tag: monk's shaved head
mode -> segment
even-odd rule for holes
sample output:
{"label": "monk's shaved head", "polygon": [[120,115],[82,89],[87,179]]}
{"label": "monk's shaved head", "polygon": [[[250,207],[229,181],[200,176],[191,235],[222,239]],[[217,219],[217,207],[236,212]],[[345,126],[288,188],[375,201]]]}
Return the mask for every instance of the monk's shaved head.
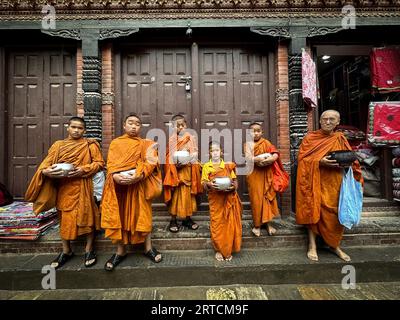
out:
{"label": "monk's shaved head", "polygon": [[338,111],[331,109],[332,110],[327,110],[322,113],[320,118],[321,118],[328,113],[334,114],[340,121],[340,113]]}

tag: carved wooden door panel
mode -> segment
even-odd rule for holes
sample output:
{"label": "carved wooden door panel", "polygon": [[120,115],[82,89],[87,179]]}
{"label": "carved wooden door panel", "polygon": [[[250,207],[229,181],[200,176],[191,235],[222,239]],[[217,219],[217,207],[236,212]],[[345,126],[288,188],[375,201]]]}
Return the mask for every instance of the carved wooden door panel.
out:
{"label": "carved wooden door panel", "polygon": [[41,51],[25,50],[11,50],[8,55],[7,72],[7,109],[8,113],[7,162],[7,184],[12,194],[18,198],[23,197],[27,186],[37,167],[47,154],[48,149],[52,143],[66,137],[65,127],[70,117],[76,115],[76,72],[75,53],[67,50]]}

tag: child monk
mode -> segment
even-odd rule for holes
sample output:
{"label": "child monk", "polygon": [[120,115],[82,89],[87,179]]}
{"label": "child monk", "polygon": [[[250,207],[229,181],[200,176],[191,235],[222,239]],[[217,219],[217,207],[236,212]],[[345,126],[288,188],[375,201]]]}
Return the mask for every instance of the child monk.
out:
{"label": "child monk", "polygon": [[[137,114],[130,114],[125,118],[123,126],[124,134],[111,142],[108,154],[107,165],[107,175],[103,193],[101,226],[105,231],[105,237],[110,238],[114,244],[117,244],[117,251],[106,263],[104,267],[106,271],[111,271],[127,257],[126,244],[144,243],[144,254],[155,263],[162,261],[162,255],[151,245],[152,217],[152,209],[151,204],[153,199],[161,194],[162,185],[161,172],[159,168],[155,141],[140,138],[141,120]],[[125,173],[133,169],[136,169],[136,173]]]}
{"label": "child monk", "polygon": [[[208,192],[208,196],[210,212],[210,229],[212,242],[216,252],[215,257],[218,261],[232,260],[232,252],[239,252],[241,247],[242,231],[241,217],[242,211],[242,207],[240,199],[236,191],[238,187],[235,170],[236,166],[234,163],[225,163],[222,157],[222,149],[219,142],[211,142],[209,147],[210,155],[210,160],[203,165],[202,174],[202,182],[203,186]],[[231,187],[225,191],[220,190],[214,180],[217,177],[230,177],[232,181]]]}
{"label": "child monk", "polygon": [[[177,115],[172,118],[172,124],[174,129],[168,143],[166,155],[165,174],[163,185],[164,185],[164,199],[169,211],[171,218],[169,226],[169,231],[175,233],[179,231],[179,226],[177,221],[177,217],[183,220],[182,225],[192,230],[198,229],[198,224],[193,221],[191,217],[197,210],[196,195],[201,192],[201,180],[200,165],[198,162],[198,153],[197,142],[194,136],[187,131],[187,124],[185,118],[181,115]],[[190,160],[186,163],[180,163],[179,160],[174,163],[173,153],[177,151],[188,151],[190,155]]]}
{"label": "child monk", "polygon": [[[32,179],[25,195],[25,200],[34,202],[33,209],[36,214],[56,206],[61,218],[60,231],[63,246],[63,250],[50,265],[56,269],[61,267],[72,258],[73,254],[70,244],[70,240],[74,240],[81,235],[86,235],[85,267],[92,267],[96,262],[96,254],[94,250],[94,231],[100,229],[100,217],[99,210],[95,202],[92,177],[96,173],[101,170],[105,165],[98,142],[93,139],[87,139],[83,137],[86,128],[84,119],[77,117],[71,117],[67,129],[68,139],[56,141],[50,148],[47,156],[40,165]],[[63,170],[56,168],[56,163],[66,163],[74,165],[74,169],[66,174]]]}
{"label": "child monk", "polygon": [[[254,141],[245,143],[244,147],[245,151],[246,160],[254,164],[253,168],[246,178],[249,193],[253,222],[254,226],[252,232],[255,236],[259,237],[261,233],[261,226],[265,225],[268,235],[274,235],[277,230],[270,225],[274,217],[279,216],[279,212],[276,193],[273,187],[273,175],[272,164],[276,161],[280,162],[278,149],[272,143],[263,137],[263,130],[261,125],[256,122],[252,122],[249,126]],[[269,157],[256,157],[263,154],[269,154]]]}

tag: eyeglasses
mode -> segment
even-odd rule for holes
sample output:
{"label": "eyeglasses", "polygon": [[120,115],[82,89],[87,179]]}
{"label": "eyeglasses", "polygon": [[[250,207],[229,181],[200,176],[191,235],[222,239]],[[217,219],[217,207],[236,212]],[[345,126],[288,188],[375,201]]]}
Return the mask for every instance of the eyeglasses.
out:
{"label": "eyeglasses", "polygon": [[327,123],[328,121],[332,123],[335,122],[337,122],[337,119],[335,118],[321,118],[321,120],[320,118],[321,122]]}

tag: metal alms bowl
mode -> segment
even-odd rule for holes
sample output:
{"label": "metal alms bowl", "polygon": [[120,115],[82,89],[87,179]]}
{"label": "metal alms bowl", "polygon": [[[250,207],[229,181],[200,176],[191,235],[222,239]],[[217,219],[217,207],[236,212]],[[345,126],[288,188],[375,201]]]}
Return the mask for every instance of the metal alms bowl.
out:
{"label": "metal alms bowl", "polygon": [[217,177],[214,179],[214,183],[218,186],[218,189],[223,190],[229,189],[232,185],[232,180],[228,177]]}
{"label": "metal alms bowl", "polygon": [[188,163],[190,160],[190,153],[188,151],[182,150],[183,151],[178,151],[174,152],[173,157],[174,164],[178,162],[184,164]]}
{"label": "metal alms bowl", "polygon": [[57,163],[56,162],[55,167],[56,165],[55,170],[62,170],[63,173],[62,174],[63,176],[67,176],[69,172],[73,170],[74,169],[74,165],[69,163]]}
{"label": "metal alms bowl", "polygon": [[335,160],[342,166],[350,166],[353,162],[357,160],[357,156],[355,152],[354,151],[346,150],[339,150],[337,151],[333,151],[328,154],[330,160]]}

